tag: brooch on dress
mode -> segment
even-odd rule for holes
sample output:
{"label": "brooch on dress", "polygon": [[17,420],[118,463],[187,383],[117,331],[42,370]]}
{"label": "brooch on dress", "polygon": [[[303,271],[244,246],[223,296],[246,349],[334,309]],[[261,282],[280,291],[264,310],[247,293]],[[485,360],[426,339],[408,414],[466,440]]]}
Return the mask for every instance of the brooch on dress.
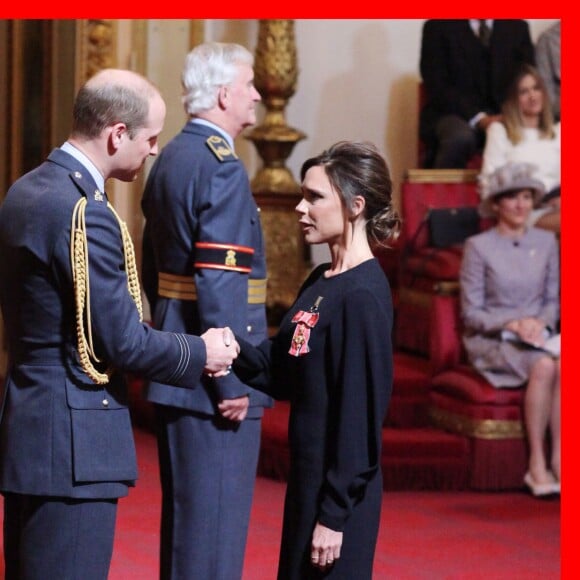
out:
{"label": "brooch on dress", "polygon": [[320,295],[316,300],[313,306],[307,311],[300,310],[292,317],[292,323],[296,323],[296,327],[292,339],[289,354],[296,357],[304,355],[311,351],[308,344],[311,331],[317,323],[319,319],[318,307],[323,299]]}

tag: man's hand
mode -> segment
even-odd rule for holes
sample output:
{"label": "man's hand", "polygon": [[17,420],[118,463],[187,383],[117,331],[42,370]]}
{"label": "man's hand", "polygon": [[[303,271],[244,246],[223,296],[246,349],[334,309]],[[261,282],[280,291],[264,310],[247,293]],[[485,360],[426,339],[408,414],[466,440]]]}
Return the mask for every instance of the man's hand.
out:
{"label": "man's hand", "polygon": [[495,115],[485,115],[478,121],[477,125],[480,130],[486,131],[490,124],[497,121],[499,123],[502,119],[502,114],[497,114]]}
{"label": "man's hand", "polygon": [[241,422],[246,418],[249,405],[249,396],[245,395],[244,396],[232,399],[224,399],[218,403],[218,409],[223,417],[232,421]]}
{"label": "man's hand", "polygon": [[211,376],[218,377],[227,375],[231,370],[231,365],[239,353],[239,346],[229,327],[222,328],[224,329],[214,328],[210,329],[200,336],[206,345],[206,359],[205,372]]}

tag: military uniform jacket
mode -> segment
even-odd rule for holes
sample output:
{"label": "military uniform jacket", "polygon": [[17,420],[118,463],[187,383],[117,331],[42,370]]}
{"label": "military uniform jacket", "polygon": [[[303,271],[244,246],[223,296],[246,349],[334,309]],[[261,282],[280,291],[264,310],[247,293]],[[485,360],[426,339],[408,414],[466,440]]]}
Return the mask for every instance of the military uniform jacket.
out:
{"label": "military uniform jacket", "polygon": [[[146,219],[143,247],[143,283],[151,308],[155,328],[200,334],[212,327],[229,326],[238,335],[255,344],[260,342],[268,335],[264,303],[249,303],[249,282],[266,278],[265,251],[258,209],[252,196],[245,167],[217,131],[207,126],[190,122],[164,148],[152,167],[144,192],[142,207]],[[202,378],[198,389],[171,389],[159,382],[148,384],[147,397],[150,401],[212,415],[216,414],[216,403],[223,399],[250,395],[249,418],[263,415],[263,407],[272,405],[269,397],[247,386],[232,373],[220,379]],[[159,273],[189,281],[188,295],[173,298],[159,294]]]}
{"label": "military uniform jacket", "polygon": [[140,322],[138,310],[128,291],[123,248],[119,223],[87,170],[68,153],[58,149],[53,151],[46,162],[17,181],[10,189],[0,209],[0,297],[9,351],[9,365],[0,414],[0,492],[83,498],[111,498],[125,495],[137,476],[136,457],[127,400],[127,389],[120,372],[114,371],[108,384],[98,386],[84,372],[78,363],[70,245],[72,210],[83,195],[88,201],[85,212],[88,245],[92,333],[95,352],[104,365],[185,387],[193,387],[205,364],[205,345],[199,337],[161,333]]}

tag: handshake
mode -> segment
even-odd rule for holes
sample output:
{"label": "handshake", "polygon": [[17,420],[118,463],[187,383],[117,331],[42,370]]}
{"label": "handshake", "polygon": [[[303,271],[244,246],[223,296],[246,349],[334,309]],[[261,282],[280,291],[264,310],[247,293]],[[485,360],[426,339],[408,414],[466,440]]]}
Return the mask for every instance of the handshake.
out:
{"label": "handshake", "polygon": [[231,371],[231,365],[240,352],[240,348],[230,328],[226,327],[223,328],[211,328],[201,335],[206,347],[206,363],[204,371],[208,376],[218,378],[228,375]]}

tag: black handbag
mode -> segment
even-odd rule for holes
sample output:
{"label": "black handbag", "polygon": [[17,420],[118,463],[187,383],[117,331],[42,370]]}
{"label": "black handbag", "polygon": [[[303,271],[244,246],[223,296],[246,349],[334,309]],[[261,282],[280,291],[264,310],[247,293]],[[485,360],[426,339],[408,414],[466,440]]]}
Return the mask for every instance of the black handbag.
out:
{"label": "black handbag", "polygon": [[421,267],[414,273],[418,274],[426,267],[428,262],[435,257],[440,250],[453,246],[461,246],[469,236],[479,233],[480,229],[480,215],[476,206],[461,206],[445,208],[429,208],[409,241],[404,247],[401,256],[401,268],[405,270],[407,260],[414,250],[419,235],[426,227],[429,240],[428,252],[422,254]]}
{"label": "black handbag", "polygon": [[480,219],[478,208],[473,206],[460,206],[462,207],[442,208],[433,208],[429,209],[426,217],[429,233],[429,246],[437,248],[446,248],[455,245],[462,245],[467,238],[478,233],[480,229]]}

